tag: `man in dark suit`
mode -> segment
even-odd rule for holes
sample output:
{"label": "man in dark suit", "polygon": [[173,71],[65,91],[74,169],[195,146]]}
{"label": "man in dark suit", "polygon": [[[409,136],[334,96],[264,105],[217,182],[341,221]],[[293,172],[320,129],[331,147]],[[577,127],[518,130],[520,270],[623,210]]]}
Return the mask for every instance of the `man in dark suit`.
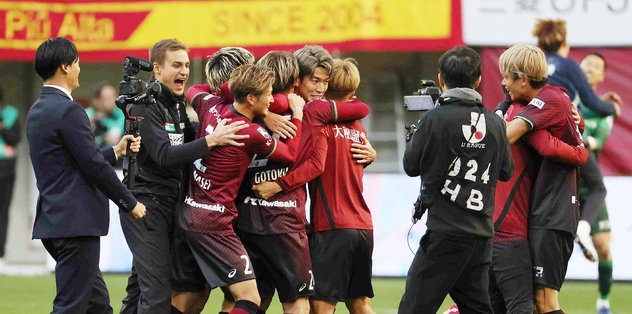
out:
{"label": "man in dark suit", "polygon": [[41,239],[46,249],[57,263],[55,268],[57,293],[53,303],[53,313],[112,313],[108,291],[99,269],[100,236],[107,235],[109,224],[109,212],[107,198],[111,199],[122,209],[138,219],[145,215],[145,206],[137,201],[119,180],[112,167],[117,158],[125,155],[128,141],[132,141],[132,150],[138,150],[141,139],[127,136],[113,148],[97,149],[87,116],[82,106],[72,101],[71,92],[79,86],[79,75],[80,71],[78,53],[73,43],[64,38],[47,39],[38,47],[34,63],[36,71],[45,82],[40,96],[29,111],[27,119],[27,134],[31,159],[35,173],[39,192],[33,234],[33,239]]}

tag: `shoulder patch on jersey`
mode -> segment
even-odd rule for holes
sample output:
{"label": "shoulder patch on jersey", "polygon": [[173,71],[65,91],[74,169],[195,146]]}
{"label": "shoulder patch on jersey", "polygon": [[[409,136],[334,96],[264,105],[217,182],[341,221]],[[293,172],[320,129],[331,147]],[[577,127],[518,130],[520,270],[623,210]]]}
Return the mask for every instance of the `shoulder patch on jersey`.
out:
{"label": "shoulder patch on jersey", "polygon": [[206,100],[210,99],[214,97],[219,97],[212,94],[208,94],[202,99]]}
{"label": "shoulder patch on jersey", "polygon": [[537,98],[533,98],[529,103],[528,105],[532,105],[538,108],[538,109],[542,109],[545,103],[545,102]]}
{"label": "shoulder patch on jersey", "polygon": [[266,140],[266,145],[269,146],[271,145],[273,140],[268,131],[264,128],[260,126],[257,129],[257,130]]}

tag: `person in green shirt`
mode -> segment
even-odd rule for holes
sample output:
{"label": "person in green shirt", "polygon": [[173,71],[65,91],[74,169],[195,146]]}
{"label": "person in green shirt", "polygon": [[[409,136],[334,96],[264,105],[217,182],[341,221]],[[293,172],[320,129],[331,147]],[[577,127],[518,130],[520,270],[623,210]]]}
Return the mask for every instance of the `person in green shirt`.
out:
{"label": "person in green shirt", "polygon": [[[596,305],[599,314],[610,314],[609,295],[613,280],[612,275],[613,269],[612,258],[610,250],[610,225],[605,200],[606,190],[597,160],[599,154],[603,148],[606,140],[611,133],[614,116],[600,116],[580,102],[577,106],[585,121],[585,129],[583,135],[583,142],[590,152],[589,161],[580,169],[581,179],[580,199],[582,220],[587,224],[582,230],[581,225],[578,229],[578,237],[581,243],[586,243],[589,234],[595,249],[586,249],[590,244],[583,248],[585,257],[593,261],[598,260],[598,271],[599,295]],[[580,65],[594,91],[604,79],[607,65],[604,57],[597,53],[589,53],[583,59]],[[615,100],[620,106],[622,105],[620,96],[613,92],[608,92],[610,98]],[[586,228],[589,223],[590,227]]]}
{"label": "person in green shirt", "polygon": [[118,95],[117,90],[110,84],[106,82],[102,82],[95,85],[93,96],[91,102],[91,107],[87,108],[86,112],[90,120],[97,146],[101,148],[114,145],[119,142],[124,133],[124,126],[125,118],[124,114],[120,109],[116,107],[115,101]]}

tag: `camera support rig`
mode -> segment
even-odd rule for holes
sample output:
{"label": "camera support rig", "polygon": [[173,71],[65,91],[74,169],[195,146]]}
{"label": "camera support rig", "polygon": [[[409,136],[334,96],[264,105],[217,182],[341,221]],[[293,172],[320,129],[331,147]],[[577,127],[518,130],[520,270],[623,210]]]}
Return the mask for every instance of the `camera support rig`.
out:
{"label": "camera support rig", "polygon": [[[143,118],[145,105],[146,106],[156,103],[156,97],[161,93],[161,85],[156,81],[146,82],[136,77],[140,70],[151,72],[153,68],[152,64],[145,60],[127,55],[123,65],[124,73],[122,81],[119,84],[119,96],[116,100],[116,104],[124,113],[126,122],[125,135],[130,134],[136,137],[140,136],[140,129]],[[127,188],[132,189],[135,185],[135,178],[138,170],[138,166],[136,161],[137,153],[131,151],[130,147],[131,143],[128,141],[127,154]]]}
{"label": "camera support rig", "polygon": [[[404,96],[404,105],[407,110],[412,112],[417,111],[421,112],[420,117],[416,124],[406,125],[406,134],[405,139],[407,144],[411,140],[413,135],[419,127],[424,114],[435,107],[438,100],[441,94],[440,88],[436,86],[434,80],[421,80],[421,88],[414,92],[409,96]],[[412,217],[411,219],[414,225],[419,221],[430,205],[429,197],[422,177],[420,177],[420,192],[416,200],[413,205]]]}

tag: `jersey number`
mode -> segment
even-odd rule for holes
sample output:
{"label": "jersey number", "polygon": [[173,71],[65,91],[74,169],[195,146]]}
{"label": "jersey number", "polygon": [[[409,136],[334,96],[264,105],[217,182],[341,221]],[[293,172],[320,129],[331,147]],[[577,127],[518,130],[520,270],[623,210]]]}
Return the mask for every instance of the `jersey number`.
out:
{"label": "jersey number", "polygon": [[[469,210],[480,211],[484,208],[483,199],[483,195],[478,189],[471,189],[465,205]],[[452,202],[456,202],[457,197],[461,191],[461,185],[457,183],[453,183],[451,179],[445,179],[444,186],[440,192],[444,195],[449,195]],[[467,169],[463,179],[473,182],[477,182],[476,172],[478,171],[478,164],[476,160],[472,159],[466,163]],[[461,171],[461,167],[462,163],[460,158],[456,157],[450,165],[448,176],[455,177],[459,175]],[[491,166],[491,162],[486,168],[486,170],[482,173],[480,178],[483,184],[487,184],[489,180],[489,171]]]}
{"label": "jersey number", "polygon": [[250,261],[248,256],[246,255],[242,255],[239,257],[245,261],[245,265],[244,274],[248,275],[253,273],[253,272],[250,266]]}

